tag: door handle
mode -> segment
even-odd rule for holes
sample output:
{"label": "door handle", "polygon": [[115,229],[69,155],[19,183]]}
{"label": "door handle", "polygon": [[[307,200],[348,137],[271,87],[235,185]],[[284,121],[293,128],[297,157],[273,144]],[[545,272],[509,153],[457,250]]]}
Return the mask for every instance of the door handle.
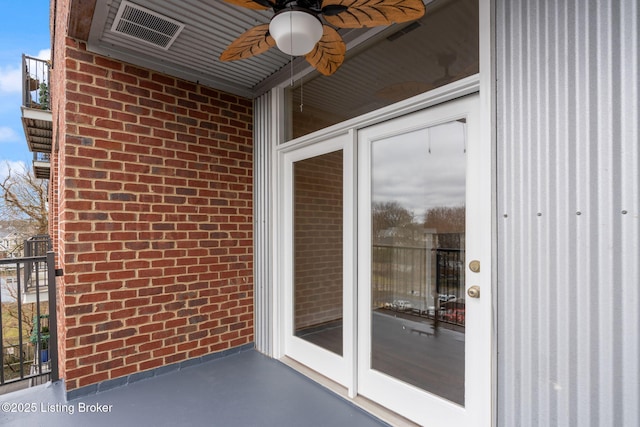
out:
{"label": "door handle", "polygon": [[472,286],[467,290],[467,292],[468,296],[472,298],[479,298],[480,296],[480,287],[476,285]]}

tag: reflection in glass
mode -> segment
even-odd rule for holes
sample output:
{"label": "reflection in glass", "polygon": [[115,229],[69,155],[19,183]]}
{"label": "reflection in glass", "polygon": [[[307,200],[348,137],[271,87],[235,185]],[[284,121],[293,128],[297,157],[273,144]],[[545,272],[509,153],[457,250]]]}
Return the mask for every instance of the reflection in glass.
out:
{"label": "reflection in glass", "polygon": [[316,73],[297,82],[297,87],[287,89],[290,118],[287,140],[292,139],[434,89],[477,73],[479,61],[479,17],[477,0],[436,0],[427,2],[425,17],[414,22],[390,26],[363,46],[348,49],[346,60],[336,73],[328,77]]}
{"label": "reflection in glass", "polygon": [[465,299],[464,289],[466,122],[463,119],[376,141],[372,144],[372,368],[462,405],[464,401],[464,377]]}
{"label": "reflection in glass", "polygon": [[295,335],[342,356],[343,346],[342,333],[343,279],[343,151],[337,151],[294,163],[294,331]]}

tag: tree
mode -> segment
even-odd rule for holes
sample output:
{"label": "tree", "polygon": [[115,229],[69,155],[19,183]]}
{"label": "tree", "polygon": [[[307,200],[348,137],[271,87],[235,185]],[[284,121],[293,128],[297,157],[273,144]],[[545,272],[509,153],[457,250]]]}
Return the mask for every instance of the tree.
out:
{"label": "tree", "polygon": [[430,209],[425,213],[424,220],[424,227],[427,228],[435,229],[437,233],[464,233],[465,229],[465,206],[451,207],[442,206]]}
{"label": "tree", "polygon": [[452,207],[442,206],[428,210],[425,214],[424,219],[424,228],[434,230],[438,237],[438,248],[464,248],[465,220],[466,211],[465,206]]}
{"label": "tree", "polygon": [[8,175],[0,183],[0,219],[7,221],[13,221],[18,225],[26,219],[30,230],[24,230],[25,233],[34,234],[48,234],[48,205],[47,201],[48,191],[48,180],[43,180],[36,178],[32,171],[25,166],[18,170],[14,170],[7,164]]}
{"label": "tree", "polygon": [[[29,337],[33,332],[34,321],[38,313],[42,315],[48,314],[48,302],[40,302],[40,310],[37,310],[37,305],[34,303],[24,303],[19,301],[22,296],[18,294],[17,285],[16,269],[12,272],[3,272],[1,284],[3,296],[2,311],[2,329],[5,346],[17,345],[18,341],[18,323],[22,323],[23,340],[27,343]],[[17,308],[20,304],[20,309]]]}
{"label": "tree", "polygon": [[413,223],[414,217],[413,213],[403,207],[396,201],[390,202],[374,202],[372,206],[372,224],[374,232],[380,231],[393,228],[401,228]]}
{"label": "tree", "polygon": [[410,246],[421,245],[424,237],[423,226],[416,219],[414,213],[404,207],[396,201],[390,201],[386,202],[374,202],[372,206],[372,230],[374,238],[374,243],[381,244],[388,244]]}

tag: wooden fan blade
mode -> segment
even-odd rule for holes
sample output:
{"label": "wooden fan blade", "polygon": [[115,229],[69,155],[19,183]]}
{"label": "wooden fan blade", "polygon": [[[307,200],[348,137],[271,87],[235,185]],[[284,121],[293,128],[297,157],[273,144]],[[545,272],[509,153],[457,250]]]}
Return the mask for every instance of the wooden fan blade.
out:
{"label": "wooden fan blade", "polygon": [[341,37],[336,30],[326,25],[323,25],[323,35],[312,51],[305,56],[305,59],[322,74],[328,76],[334,73],[340,66],[344,60],[346,50],[346,46]]}
{"label": "wooden fan blade", "polygon": [[353,28],[372,27],[404,22],[414,20],[423,16],[425,12],[425,7],[422,0],[324,0],[322,6],[328,10],[336,9],[337,6],[348,7],[343,11],[335,14],[329,13],[324,15],[324,19],[330,24],[339,28]]}
{"label": "wooden fan blade", "polygon": [[273,5],[270,1],[266,0],[223,0],[228,3],[247,8],[255,10],[265,10],[269,9],[273,7]]}
{"label": "wooden fan blade", "polygon": [[275,40],[269,34],[269,24],[263,24],[252,28],[245,32],[234,41],[227,48],[220,56],[220,61],[231,61],[245,59],[262,53],[276,45]]}

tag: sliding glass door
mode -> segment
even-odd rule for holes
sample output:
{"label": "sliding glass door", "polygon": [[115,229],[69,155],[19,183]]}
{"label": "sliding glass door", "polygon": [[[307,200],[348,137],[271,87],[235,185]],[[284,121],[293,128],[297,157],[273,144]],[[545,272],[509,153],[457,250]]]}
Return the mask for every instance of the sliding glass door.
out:
{"label": "sliding glass door", "polygon": [[491,389],[491,153],[478,139],[478,95],[471,95],[308,145],[281,149],[279,158],[281,198],[279,263],[283,285],[282,354],[344,386],[352,398],[359,394],[424,426],[485,426],[490,415]]}

